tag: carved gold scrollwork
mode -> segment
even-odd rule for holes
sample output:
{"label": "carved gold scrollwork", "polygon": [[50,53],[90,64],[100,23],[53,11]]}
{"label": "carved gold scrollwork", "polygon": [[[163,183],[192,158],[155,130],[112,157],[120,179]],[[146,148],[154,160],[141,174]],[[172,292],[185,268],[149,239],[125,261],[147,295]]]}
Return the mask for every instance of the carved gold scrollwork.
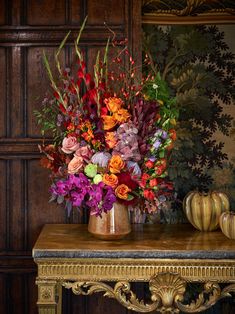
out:
{"label": "carved gold scrollwork", "polygon": [[[193,301],[189,304],[182,304],[181,302],[177,302],[177,306],[180,310],[185,312],[188,313],[195,313],[200,312],[209,308],[214,305],[217,301],[225,297],[231,297],[231,292],[235,292],[235,284],[231,284],[224,288],[222,291],[217,283],[209,282],[204,284],[204,291],[200,293],[196,301]],[[207,297],[206,301],[204,295],[207,294],[208,298]]]}
{"label": "carved gold scrollwork", "polygon": [[[219,299],[231,296],[231,292],[235,292],[235,284],[230,284],[221,291],[221,290],[218,284],[209,282],[204,285],[204,291],[200,293],[196,301],[193,301],[189,304],[184,304],[183,301],[186,288],[186,282],[179,274],[165,273],[161,273],[152,277],[149,282],[149,287],[151,294],[151,299],[152,303],[148,304],[143,301],[138,299],[135,294],[131,290],[129,282],[117,282],[113,288],[105,283],[99,282],[63,282],[62,285],[68,289],[72,289],[73,293],[79,295],[90,295],[97,292],[103,292],[104,296],[115,299],[125,307],[128,309],[138,312],[147,313],[155,310],[161,313],[179,313],[180,310],[187,313],[196,313],[207,309],[216,303]],[[206,294],[208,297],[204,298]]]}
{"label": "carved gold scrollwork", "polygon": [[149,13],[149,11],[154,14],[158,15],[167,14],[171,14],[177,16],[194,16],[207,13],[225,13],[229,14],[234,15],[235,13],[234,5],[230,2],[226,0],[222,2],[217,0],[179,0],[175,1],[167,0],[142,0],[143,12],[145,13]]}
{"label": "carved gold scrollwork", "polygon": [[162,304],[162,308],[160,310],[161,313],[169,312],[170,313],[178,313],[179,311],[174,308],[177,301],[182,301],[186,288],[186,281],[179,276],[181,275],[169,273],[164,273],[155,276],[151,278],[149,284],[151,295],[151,300],[160,304]]}

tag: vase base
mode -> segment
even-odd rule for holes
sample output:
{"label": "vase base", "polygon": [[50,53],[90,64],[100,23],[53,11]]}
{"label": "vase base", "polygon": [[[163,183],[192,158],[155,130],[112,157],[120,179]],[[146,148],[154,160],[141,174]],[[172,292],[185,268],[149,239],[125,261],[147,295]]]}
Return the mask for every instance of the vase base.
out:
{"label": "vase base", "polygon": [[131,231],[131,230],[123,234],[100,234],[92,232],[89,231],[89,229],[87,230],[96,238],[103,240],[110,241],[116,240],[120,240],[126,237]]}
{"label": "vase base", "polygon": [[93,215],[90,215],[89,220],[88,226],[88,230],[93,236],[102,240],[118,240],[123,238],[131,232],[131,225],[130,225],[128,209],[125,205],[115,202],[113,205],[112,209],[102,214],[102,217]]}

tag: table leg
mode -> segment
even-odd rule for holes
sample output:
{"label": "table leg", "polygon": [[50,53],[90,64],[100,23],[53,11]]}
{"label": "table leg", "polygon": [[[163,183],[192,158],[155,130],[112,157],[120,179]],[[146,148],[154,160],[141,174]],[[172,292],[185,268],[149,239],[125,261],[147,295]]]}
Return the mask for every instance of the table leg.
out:
{"label": "table leg", "polygon": [[56,281],[48,280],[43,280],[37,279],[36,283],[38,286],[38,300],[37,304],[38,308],[38,313],[41,314],[61,314],[62,296],[62,288],[61,284]]}

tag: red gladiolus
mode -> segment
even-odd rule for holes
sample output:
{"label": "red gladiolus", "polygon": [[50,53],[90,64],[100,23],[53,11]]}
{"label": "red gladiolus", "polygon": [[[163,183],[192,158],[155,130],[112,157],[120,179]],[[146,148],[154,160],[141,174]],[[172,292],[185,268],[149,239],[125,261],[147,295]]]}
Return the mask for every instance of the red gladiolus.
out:
{"label": "red gladiolus", "polygon": [[78,78],[84,78],[84,71],[83,73],[82,69],[79,69],[77,73]]}
{"label": "red gladiolus", "polygon": [[55,91],[53,94],[56,99],[59,99],[60,98],[58,93]]}
{"label": "red gladiolus", "polygon": [[108,109],[106,107],[102,107],[101,110],[101,117],[106,116],[108,113]]}
{"label": "red gladiolus", "polygon": [[62,105],[64,104],[60,104],[59,106],[60,110],[62,113],[66,113],[66,110],[64,106]]}

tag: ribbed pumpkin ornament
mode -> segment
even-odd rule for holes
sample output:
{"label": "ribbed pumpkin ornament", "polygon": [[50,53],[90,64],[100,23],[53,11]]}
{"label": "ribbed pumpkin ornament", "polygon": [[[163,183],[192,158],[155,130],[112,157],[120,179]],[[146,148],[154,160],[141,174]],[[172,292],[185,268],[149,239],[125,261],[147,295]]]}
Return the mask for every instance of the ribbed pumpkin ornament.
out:
{"label": "ribbed pumpkin ornament", "polygon": [[220,226],[221,230],[225,236],[226,236],[231,239],[235,239],[235,212],[225,212],[221,214],[219,221]]}
{"label": "ribbed pumpkin ornament", "polygon": [[185,197],[183,203],[183,208],[185,212],[187,218],[192,225],[197,229],[201,231],[211,231],[217,229],[219,225],[219,218],[222,213],[229,210],[230,205],[229,204],[229,200],[226,194],[221,192],[213,191],[206,193],[201,193],[197,191],[190,191]]}

